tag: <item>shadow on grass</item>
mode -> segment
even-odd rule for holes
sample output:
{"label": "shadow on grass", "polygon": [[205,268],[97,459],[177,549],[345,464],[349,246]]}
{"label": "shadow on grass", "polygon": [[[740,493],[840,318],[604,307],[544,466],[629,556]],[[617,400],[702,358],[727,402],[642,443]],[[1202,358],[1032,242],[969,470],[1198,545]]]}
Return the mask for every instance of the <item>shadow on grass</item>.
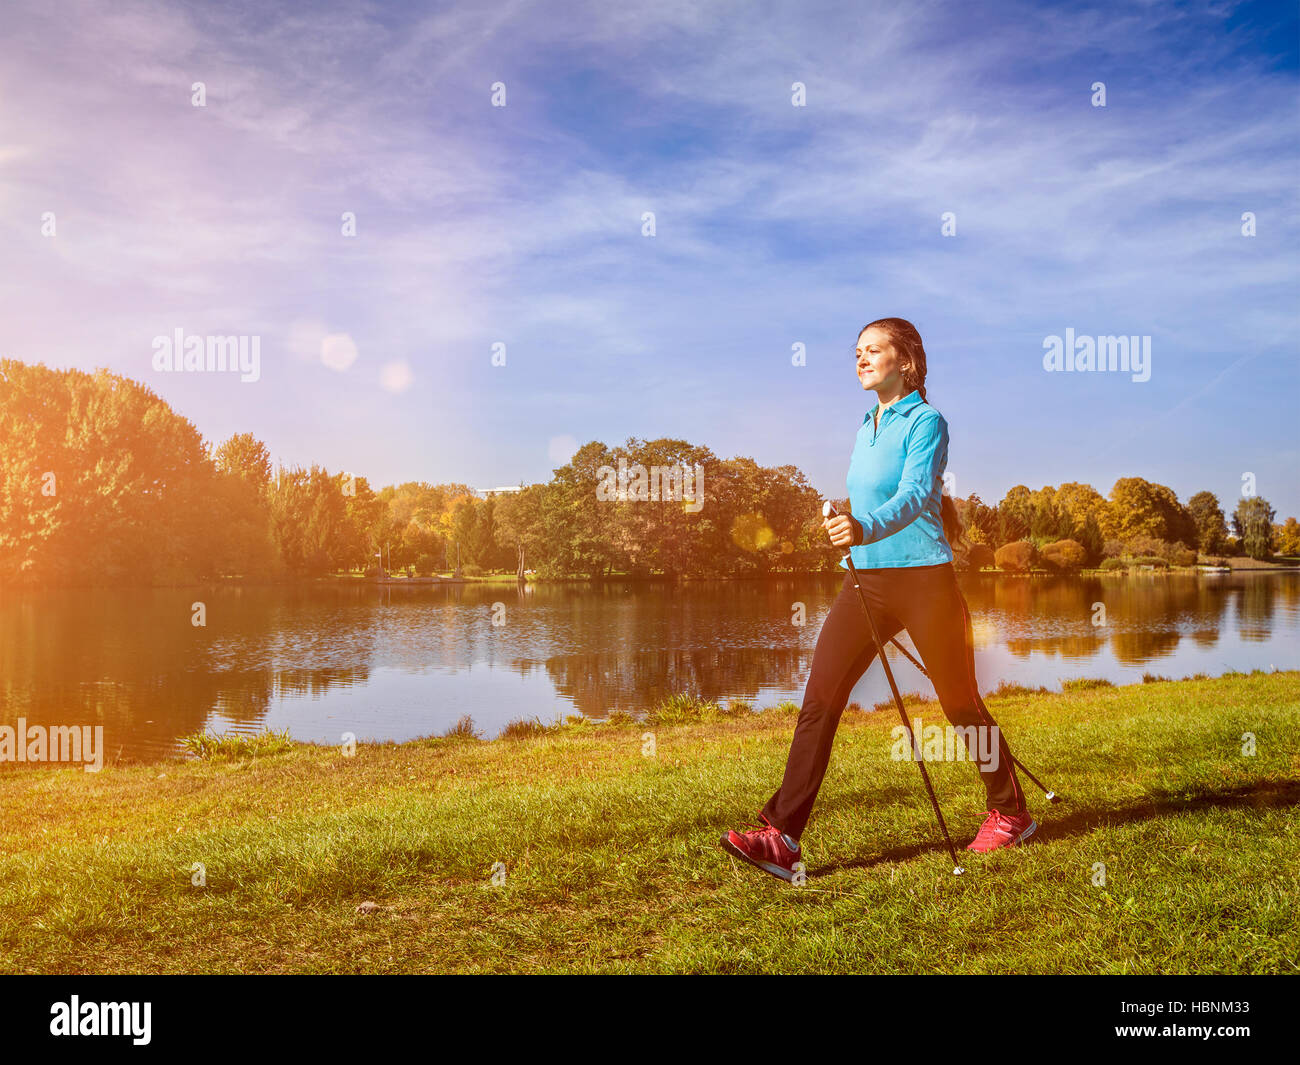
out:
{"label": "shadow on grass", "polygon": [[[1100,808],[1088,807],[1071,810],[1068,797],[1059,805],[1047,806],[1048,813],[1044,816],[1041,808],[1033,807],[1040,828],[1026,846],[1085,834],[1097,828],[1152,820],[1171,814],[1222,809],[1259,810],[1280,809],[1300,805],[1300,781],[1286,780],[1223,788],[1196,787],[1154,793],[1119,805]],[[924,843],[892,848],[864,859],[835,862],[808,873],[809,880],[848,870],[870,868],[883,863],[900,862],[931,853],[944,853],[944,846],[935,826],[935,838]],[[968,839],[956,836],[953,841],[962,855]]]}

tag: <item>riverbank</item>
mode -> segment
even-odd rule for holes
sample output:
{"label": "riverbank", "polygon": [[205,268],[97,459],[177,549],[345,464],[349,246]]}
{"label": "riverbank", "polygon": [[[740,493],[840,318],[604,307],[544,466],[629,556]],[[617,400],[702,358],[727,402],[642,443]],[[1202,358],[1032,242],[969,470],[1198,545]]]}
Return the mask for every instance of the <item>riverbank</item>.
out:
{"label": "riverbank", "polygon": [[[716,847],[719,833],[753,817],[779,778],[795,715],[791,704],[757,714],[704,711],[684,704],[655,723],[580,724],[488,743],[461,736],[341,750],[271,741],[234,756],[150,766],[0,772],[0,965],[4,972],[681,972],[1299,972],[1300,805],[1300,673],[1293,671],[1115,687],[1074,684],[1065,693],[1007,693],[988,701],[1021,759],[1068,800],[1050,807],[1034,794],[1040,841],[1020,849],[970,860],[965,878],[953,878],[914,766],[890,760],[894,714],[848,712],[805,846],[808,883],[792,888],[737,865]],[[935,763],[930,767],[954,837],[968,841],[981,820],[981,794],[969,764]],[[943,721],[932,703],[912,710],[930,722]],[[1242,754],[1246,733],[1254,736],[1255,754]]]}
{"label": "riverbank", "polygon": [[[293,590],[318,587],[393,588],[460,587],[490,585],[514,587],[520,583],[515,573],[497,573],[475,576],[436,575],[420,577],[391,576],[385,580],[354,573],[312,577],[250,578],[234,576],[219,579],[123,585],[110,583],[0,584],[0,589],[30,594],[54,591],[85,590],[196,588],[283,588]],[[1222,568],[1207,565],[1171,566],[1134,565],[1110,570],[1097,568],[1072,571],[1050,571],[1039,567],[1028,571],[1005,571],[994,567],[957,569],[959,577],[973,576],[1016,580],[1138,576],[1144,578],[1157,574],[1175,575],[1292,574],[1300,570],[1300,559],[1278,559],[1270,561],[1230,558]],[[597,577],[576,576],[546,577],[529,572],[523,583],[542,585],[571,585],[695,583],[704,584],[722,582],[755,584],[813,577],[837,580],[843,577],[844,569],[836,568],[820,570],[771,572],[762,574],[712,574],[705,576],[650,574],[615,574]]]}

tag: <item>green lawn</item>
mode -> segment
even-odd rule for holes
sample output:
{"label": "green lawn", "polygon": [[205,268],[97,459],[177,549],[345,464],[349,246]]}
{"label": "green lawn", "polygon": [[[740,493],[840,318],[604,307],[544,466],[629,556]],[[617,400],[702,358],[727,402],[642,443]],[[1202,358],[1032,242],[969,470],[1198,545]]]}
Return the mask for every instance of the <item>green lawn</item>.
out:
{"label": "green lawn", "polygon": [[[804,842],[809,881],[791,887],[734,862],[716,846],[722,830],[751,819],[779,781],[794,717],[790,706],[752,714],[676,713],[682,723],[576,725],[519,740],[444,739],[360,747],[352,759],[333,749],[269,742],[260,754],[85,772],[76,769],[8,768],[0,774],[0,969],[6,972],[415,972],[438,971],[764,972],[1300,973],[1300,827],[1300,673],[1289,672],[994,697],[989,704],[1021,759],[1068,799],[1056,807],[1037,802],[1038,842],[1002,854],[969,857],[966,877],[954,878],[914,765],[889,760],[894,712],[846,714],[829,774]],[[972,765],[930,766],[950,827],[963,845],[979,826],[982,793]],[[190,883],[195,861],[206,866],[206,887]],[[642,755],[646,731],[655,733],[655,756]],[[912,712],[943,723],[933,703]],[[1255,735],[1256,755],[1241,753],[1246,732]],[[491,883],[497,862],[504,863],[505,884]],[[1094,885],[1097,863],[1105,863],[1106,885]]]}

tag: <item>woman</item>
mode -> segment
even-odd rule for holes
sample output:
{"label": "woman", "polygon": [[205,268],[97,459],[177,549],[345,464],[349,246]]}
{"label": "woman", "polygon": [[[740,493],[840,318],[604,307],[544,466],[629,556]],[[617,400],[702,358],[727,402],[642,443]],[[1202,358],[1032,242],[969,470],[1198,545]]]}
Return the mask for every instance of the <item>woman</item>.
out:
{"label": "woman", "polygon": [[[878,403],[859,429],[847,476],[851,514],[834,516],[822,522],[835,546],[849,547],[883,641],[908,630],[950,722],[989,755],[979,768],[987,794],[987,817],[969,849],[984,852],[1016,845],[1038,828],[1028,813],[1007,745],[978,695],[968,608],[955,580],[950,543],[962,533],[955,506],[941,491],[949,438],[944,417],[926,403],[926,353],[916,328],[904,319],[886,317],[863,328],[858,337],[856,364],[861,388],[876,392]],[[864,612],[848,574],[820,632],[782,783],[759,815],[764,825],[745,832],[730,831],[722,838],[723,849],[782,879],[791,880],[801,856],[799,842],[828,764],[835,733],[850,693],[877,653]]]}

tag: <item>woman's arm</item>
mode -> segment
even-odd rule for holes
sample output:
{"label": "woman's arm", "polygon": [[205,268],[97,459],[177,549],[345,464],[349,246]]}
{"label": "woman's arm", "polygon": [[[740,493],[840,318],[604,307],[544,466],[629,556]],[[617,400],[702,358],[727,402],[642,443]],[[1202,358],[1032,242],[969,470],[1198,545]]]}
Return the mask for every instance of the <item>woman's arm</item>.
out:
{"label": "woman's arm", "polygon": [[860,530],[860,537],[853,542],[859,545],[881,540],[905,528],[920,516],[935,484],[947,464],[948,434],[945,420],[936,412],[929,411],[918,412],[906,438],[906,454],[898,488],[890,499],[866,515],[855,515],[854,519]]}

